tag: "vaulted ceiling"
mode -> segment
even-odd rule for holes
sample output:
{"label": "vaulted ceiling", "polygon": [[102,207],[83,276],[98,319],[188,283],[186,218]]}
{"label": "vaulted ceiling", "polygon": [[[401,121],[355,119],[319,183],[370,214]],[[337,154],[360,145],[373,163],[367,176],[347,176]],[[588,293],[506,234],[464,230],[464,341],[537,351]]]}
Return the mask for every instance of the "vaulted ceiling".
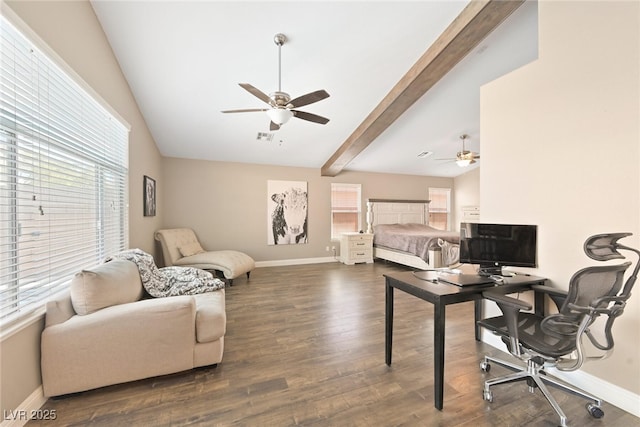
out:
{"label": "vaulted ceiling", "polygon": [[[480,86],[537,58],[537,4],[527,2],[523,5],[499,6],[502,2],[483,2],[433,1],[247,2],[213,1],[181,2],[92,0],[92,4],[152,134],[162,154],[173,157],[318,168],[327,176],[346,170],[453,177],[479,166],[483,159],[467,168],[460,168],[453,161],[437,160],[452,158],[461,150],[460,134],[469,134],[465,149],[481,152],[479,121]],[[247,82],[267,94],[278,90],[278,49],[273,40],[275,34],[284,33],[288,39],[281,48],[281,88],[293,98],[323,88],[331,97],[299,109],[331,119],[326,126],[294,118],[276,131],[269,131],[269,119],[264,112],[222,114],[222,110],[266,107],[263,102],[237,85]],[[480,41],[485,30],[502,19],[499,14],[509,15],[500,26]],[[258,133],[267,133],[271,140],[257,140]],[[434,154],[420,159],[417,155],[425,150]],[[361,145],[354,150],[350,145],[353,141]],[[471,48],[469,55],[459,53]]]}

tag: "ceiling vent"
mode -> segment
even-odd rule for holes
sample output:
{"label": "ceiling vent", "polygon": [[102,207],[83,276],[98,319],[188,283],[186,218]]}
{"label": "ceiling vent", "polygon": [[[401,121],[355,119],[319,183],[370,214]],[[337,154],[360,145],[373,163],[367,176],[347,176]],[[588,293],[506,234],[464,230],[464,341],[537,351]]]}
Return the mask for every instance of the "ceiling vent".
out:
{"label": "ceiling vent", "polygon": [[274,135],[273,133],[259,132],[258,132],[256,140],[261,141],[271,142]]}

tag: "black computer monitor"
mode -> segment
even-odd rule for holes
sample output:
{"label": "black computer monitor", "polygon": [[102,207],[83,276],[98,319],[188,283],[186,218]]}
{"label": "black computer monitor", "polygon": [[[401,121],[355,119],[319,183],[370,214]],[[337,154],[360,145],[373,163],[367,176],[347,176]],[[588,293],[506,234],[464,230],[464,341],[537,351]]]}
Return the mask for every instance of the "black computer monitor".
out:
{"label": "black computer monitor", "polygon": [[528,267],[537,267],[537,225],[529,225],[497,224],[477,223],[461,223],[460,230],[460,263],[479,264],[480,268],[478,274],[483,275],[501,275],[503,266]]}

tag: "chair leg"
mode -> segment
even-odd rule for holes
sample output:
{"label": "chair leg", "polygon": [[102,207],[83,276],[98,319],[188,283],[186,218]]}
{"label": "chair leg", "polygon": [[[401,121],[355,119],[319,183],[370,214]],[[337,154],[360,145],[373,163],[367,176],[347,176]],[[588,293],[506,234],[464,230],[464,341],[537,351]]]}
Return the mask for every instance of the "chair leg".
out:
{"label": "chair leg", "polygon": [[575,387],[560,380],[554,377],[546,375],[546,373],[543,369],[539,372],[543,374],[539,376],[543,381],[559,389],[573,394],[584,399],[593,401],[596,406],[600,407],[602,404],[602,400],[593,395]]}
{"label": "chair leg", "polygon": [[246,273],[247,280],[251,279],[250,278],[250,274],[251,272],[250,271]]}
{"label": "chair leg", "polygon": [[489,361],[493,362],[506,368],[516,371],[520,371],[525,370],[525,366],[521,365],[519,365],[490,356],[485,356],[484,359],[484,363],[488,365]]}
{"label": "chair leg", "polygon": [[[567,427],[567,418],[555,399],[550,393],[543,381],[543,380],[537,372],[531,376],[542,393],[552,407],[560,418],[560,427]],[[534,362],[529,361],[529,365]]]}
{"label": "chair leg", "polygon": [[489,391],[489,388],[494,385],[520,381],[530,378],[530,375],[525,371],[520,371],[509,375],[485,381],[485,391]]}
{"label": "chair leg", "polygon": [[529,385],[529,391],[533,393],[535,390],[534,384],[538,388],[560,418],[560,427],[567,427],[567,417],[547,388],[546,383],[559,389],[565,391],[594,402],[594,406],[598,408],[602,405],[602,401],[596,397],[564,382],[547,375],[542,366],[536,363],[532,359],[528,360],[526,367],[521,367],[515,364],[488,356],[485,356],[484,360],[481,366],[485,372],[489,372],[489,363],[490,361],[516,372],[509,375],[485,381],[483,391],[485,400],[492,401],[492,395],[490,387],[495,385],[519,381],[526,380]]}

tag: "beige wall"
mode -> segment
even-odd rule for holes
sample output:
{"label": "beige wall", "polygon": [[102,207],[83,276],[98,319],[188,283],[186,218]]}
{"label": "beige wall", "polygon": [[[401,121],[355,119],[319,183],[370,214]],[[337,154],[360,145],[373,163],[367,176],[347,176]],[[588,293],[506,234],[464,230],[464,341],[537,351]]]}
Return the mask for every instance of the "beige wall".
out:
{"label": "beige wall", "polygon": [[[540,1],[539,6],[540,59],[484,87],[481,93],[481,116],[482,162],[480,188],[482,220],[539,224],[539,267],[536,274],[550,278],[552,286],[566,289],[571,274],[584,266],[597,264],[583,255],[582,244],[589,235],[606,232],[629,231],[635,234],[624,241],[628,245],[640,248],[640,85],[640,2],[562,2]],[[616,350],[610,359],[584,366],[584,371],[633,393],[640,394],[640,360],[638,346],[640,338],[640,294],[632,295],[625,313],[615,324]],[[600,396],[603,390],[591,390]],[[614,396],[602,396],[606,401]]]}
{"label": "beige wall", "polygon": [[[154,253],[153,232],[162,224],[162,187],[160,155],[150,134],[105,36],[88,1],[77,1],[61,2],[11,1],[6,3],[17,16],[96,92],[131,126],[129,153],[129,245]],[[40,318],[37,322],[0,342],[0,410],[16,409],[40,384],[39,344],[42,322]],[[155,217],[142,217],[142,178],[144,174],[156,178],[160,191],[158,195],[159,215]],[[14,14],[7,11],[9,17]]]}
{"label": "beige wall", "polygon": [[[366,228],[365,215],[367,198],[392,198],[427,199],[429,187],[453,187],[453,179],[417,176],[351,172],[344,172],[333,178],[321,177],[319,169],[275,166],[165,158],[163,162],[164,196],[168,202],[163,205],[166,227],[192,227],[206,249],[236,249],[247,253],[257,261],[273,261],[303,258],[319,258],[332,256],[325,246],[339,246],[330,240],[330,183],[362,183],[363,230]],[[308,244],[296,245],[267,245],[268,220],[267,203],[267,180],[306,181],[308,186]]]}

